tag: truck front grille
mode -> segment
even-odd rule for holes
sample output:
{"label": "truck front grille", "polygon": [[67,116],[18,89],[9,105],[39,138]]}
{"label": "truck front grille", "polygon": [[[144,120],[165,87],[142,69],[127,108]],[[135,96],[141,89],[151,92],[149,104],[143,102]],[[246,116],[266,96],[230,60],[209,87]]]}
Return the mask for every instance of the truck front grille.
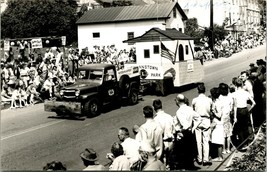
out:
{"label": "truck front grille", "polygon": [[64,96],[62,97],[67,98],[75,98],[75,90],[65,90],[64,92]]}

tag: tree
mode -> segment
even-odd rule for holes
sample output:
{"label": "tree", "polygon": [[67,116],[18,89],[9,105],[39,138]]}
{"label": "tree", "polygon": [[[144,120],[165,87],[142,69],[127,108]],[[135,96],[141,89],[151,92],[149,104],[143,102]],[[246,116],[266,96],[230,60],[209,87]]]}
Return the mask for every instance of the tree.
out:
{"label": "tree", "polygon": [[[221,40],[225,39],[225,38],[228,34],[228,30],[227,32],[224,28],[224,26],[220,26],[216,24],[214,24],[213,27],[214,39],[217,40]],[[210,28],[205,28],[204,32],[204,36],[210,37],[211,33],[211,32]]]}
{"label": "tree", "polygon": [[112,1],[108,0],[109,1],[105,0],[96,0],[97,4],[98,3],[105,8],[111,7],[122,6],[129,6],[133,5],[132,1],[128,0],[129,1],[125,0],[110,0]]}
{"label": "tree", "polygon": [[184,33],[187,35],[191,36],[192,37],[199,38],[199,39],[196,40],[195,43],[198,43],[200,38],[201,38],[203,37],[203,30],[200,30],[199,27],[198,22],[196,18],[191,18],[187,20],[186,23],[185,29]]}
{"label": "tree", "polygon": [[58,36],[67,36],[67,44],[77,40],[77,27],[75,23],[77,19],[76,11],[77,7],[77,4],[75,0],[18,0],[9,0],[7,8],[1,15],[1,38],[22,38],[35,37]]}
{"label": "tree", "polygon": [[81,16],[83,16],[83,14],[87,11],[88,11],[87,5],[86,4],[82,4],[82,5],[78,13],[77,14],[79,19]]}

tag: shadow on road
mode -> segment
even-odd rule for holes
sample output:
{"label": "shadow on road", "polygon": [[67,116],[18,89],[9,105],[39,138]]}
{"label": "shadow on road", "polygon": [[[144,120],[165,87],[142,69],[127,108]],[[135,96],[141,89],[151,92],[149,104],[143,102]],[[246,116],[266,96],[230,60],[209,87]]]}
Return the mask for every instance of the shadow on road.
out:
{"label": "shadow on road", "polygon": [[83,121],[87,118],[83,116],[68,115],[65,116],[48,116],[48,118],[59,119],[73,120],[82,121]]}

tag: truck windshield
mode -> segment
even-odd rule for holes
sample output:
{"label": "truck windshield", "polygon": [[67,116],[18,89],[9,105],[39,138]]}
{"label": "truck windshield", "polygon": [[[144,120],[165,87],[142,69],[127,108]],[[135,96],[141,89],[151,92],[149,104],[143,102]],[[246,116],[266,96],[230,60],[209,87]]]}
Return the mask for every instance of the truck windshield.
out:
{"label": "truck windshield", "polygon": [[101,82],[103,77],[103,71],[101,70],[80,70],[78,74],[78,79],[81,80],[89,80],[95,82]]}

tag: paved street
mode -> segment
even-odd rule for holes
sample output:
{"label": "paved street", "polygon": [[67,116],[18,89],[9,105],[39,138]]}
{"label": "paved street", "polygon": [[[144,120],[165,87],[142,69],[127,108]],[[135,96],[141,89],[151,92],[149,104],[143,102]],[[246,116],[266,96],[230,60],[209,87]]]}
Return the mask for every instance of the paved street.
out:
{"label": "paved street", "polygon": [[[117,141],[117,129],[124,126],[130,129],[135,124],[142,124],[144,120],[142,113],[142,108],[146,105],[151,105],[153,100],[158,97],[152,95],[146,95],[136,106],[126,106],[119,109],[112,110],[108,109],[99,116],[92,118],[87,118],[83,120],[65,119],[60,119],[55,117],[55,113],[44,112],[43,104],[38,104],[33,106],[20,109],[11,110],[7,109],[1,111],[1,151],[2,149],[1,165],[3,170],[41,170],[46,163],[55,160],[59,160],[66,164],[68,170],[80,170],[84,168],[79,155],[85,148],[90,147],[94,148],[100,155],[99,163],[104,164],[109,163],[105,157],[106,153],[110,152],[110,148],[113,142]],[[250,63],[255,63],[257,59],[266,57],[266,45],[264,45],[253,49],[244,50],[238,54],[234,54],[229,58],[214,59],[205,63],[205,77],[204,81],[208,90],[222,82],[229,83],[231,82],[232,77],[239,75],[242,70],[248,69]],[[177,89],[176,93],[163,97],[159,97],[163,101],[164,110],[169,114],[174,115],[177,109],[174,99],[178,92],[182,92],[188,97],[191,103],[193,97],[197,96],[197,92],[195,88],[191,89],[187,87]],[[217,167],[215,162],[212,166],[200,169],[212,171]]]}

